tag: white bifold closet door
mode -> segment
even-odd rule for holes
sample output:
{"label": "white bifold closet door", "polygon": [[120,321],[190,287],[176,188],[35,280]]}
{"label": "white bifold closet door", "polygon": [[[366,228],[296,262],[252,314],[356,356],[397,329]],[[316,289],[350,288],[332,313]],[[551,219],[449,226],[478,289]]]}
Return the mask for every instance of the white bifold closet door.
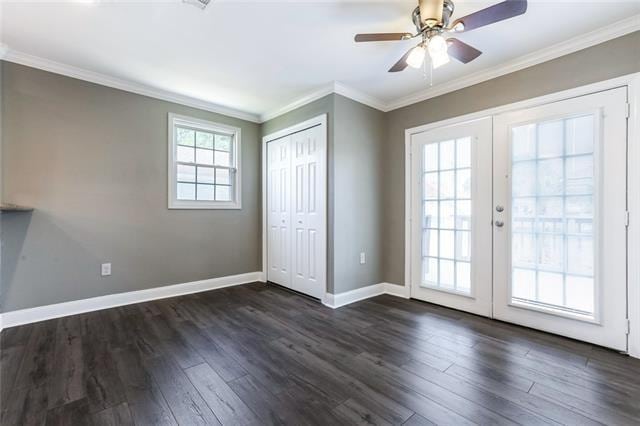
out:
{"label": "white bifold closet door", "polygon": [[326,286],[326,204],[325,181],[326,136],[322,134],[323,126],[316,126],[267,143],[267,219],[268,237],[267,246],[267,280],[317,298],[323,298]]}

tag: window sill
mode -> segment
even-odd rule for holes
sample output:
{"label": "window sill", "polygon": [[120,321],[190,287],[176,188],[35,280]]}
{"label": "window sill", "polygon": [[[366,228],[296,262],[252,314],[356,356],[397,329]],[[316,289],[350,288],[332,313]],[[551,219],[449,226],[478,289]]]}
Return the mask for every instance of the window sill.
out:
{"label": "window sill", "polygon": [[30,207],[17,205],[8,203],[0,203],[0,212],[30,212],[34,210],[34,208]]}
{"label": "window sill", "polygon": [[200,202],[178,201],[173,201],[169,203],[168,208],[172,210],[186,209],[187,210],[242,210],[241,202]]}

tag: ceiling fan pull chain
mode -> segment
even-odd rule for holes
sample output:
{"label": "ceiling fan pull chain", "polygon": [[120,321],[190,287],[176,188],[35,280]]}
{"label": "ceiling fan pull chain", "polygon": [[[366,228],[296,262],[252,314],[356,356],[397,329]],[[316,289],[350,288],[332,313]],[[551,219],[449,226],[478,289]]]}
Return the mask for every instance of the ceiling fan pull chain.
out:
{"label": "ceiling fan pull chain", "polygon": [[422,64],[423,72],[423,79],[427,79],[427,64],[426,57]]}
{"label": "ceiling fan pull chain", "polygon": [[[425,57],[425,59],[423,62],[423,78],[425,79],[429,78],[429,87],[433,87],[433,65],[432,60],[427,61]],[[429,72],[427,76],[427,62],[429,63],[428,68],[429,66]]]}
{"label": "ceiling fan pull chain", "polygon": [[434,71],[433,63],[433,59],[432,61],[430,57],[429,62],[429,87],[432,87],[433,85],[433,69]]}

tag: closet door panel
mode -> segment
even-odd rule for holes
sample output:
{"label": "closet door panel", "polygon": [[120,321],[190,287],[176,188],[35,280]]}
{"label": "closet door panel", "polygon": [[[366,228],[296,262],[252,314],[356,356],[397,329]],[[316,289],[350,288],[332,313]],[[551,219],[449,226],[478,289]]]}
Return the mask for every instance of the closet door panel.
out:
{"label": "closet door panel", "polygon": [[325,286],[325,256],[326,250],[324,240],[325,226],[325,204],[323,187],[325,180],[324,166],[325,162],[325,152],[322,142],[321,127],[314,127],[292,135],[293,167],[295,171],[295,177],[292,184],[295,192],[295,208],[293,214],[293,226],[295,230],[295,249],[293,254],[296,267],[293,279],[293,289],[320,298],[324,296]]}
{"label": "closet door panel", "polygon": [[267,187],[268,233],[267,257],[268,265],[267,276],[268,280],[284,286],[291,287],[290,261],[291,257],[291,206],[290,187],[291,182],[290,171],[290,135],[269,143],[267,147],[267,173],[268,183]]}

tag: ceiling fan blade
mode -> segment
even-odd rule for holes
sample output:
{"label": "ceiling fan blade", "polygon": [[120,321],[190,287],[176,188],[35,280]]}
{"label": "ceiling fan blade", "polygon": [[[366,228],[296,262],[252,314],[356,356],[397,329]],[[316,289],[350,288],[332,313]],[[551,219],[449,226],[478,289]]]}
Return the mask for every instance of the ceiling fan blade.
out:
{"label": "ceiling fan blade", "polygon": [[483,53],[475,48],[455,38],[450,38],[446,40],[448,45],[447,53],[456,59],[465,64],[475,59]]}
{"label": "ceiling fan blade", "polygon": [[427,24],[428,26],[432,26],[441,22],[443,13],[444,0],[419,0],[420,19],[423,24]]}
{"label": "ceiling fan blade", "polygon": [[454,21],[450,28],[455,28],[457,24],[462,23],[465,27],[459,31],[468,31],[517,16],[525,13],[527,9],[527,0],[506,0],[502,2],[476,12],[458,19]]}
{"label": "ceiling fan blade", "polygon": [[407,39],[414,36],[410,33],[371,33],[369,34],[356,34],[355,39],[354,37],[355,42],[363,42],[386,41],[395,41]]}
{"label": "ceiling fan blade", "polygon": [[407,51],[388,71],[389,72],[396,72],[403,71],[408,65],[406,61],[409,55],[413,49],[415,47],[413,47]]}

